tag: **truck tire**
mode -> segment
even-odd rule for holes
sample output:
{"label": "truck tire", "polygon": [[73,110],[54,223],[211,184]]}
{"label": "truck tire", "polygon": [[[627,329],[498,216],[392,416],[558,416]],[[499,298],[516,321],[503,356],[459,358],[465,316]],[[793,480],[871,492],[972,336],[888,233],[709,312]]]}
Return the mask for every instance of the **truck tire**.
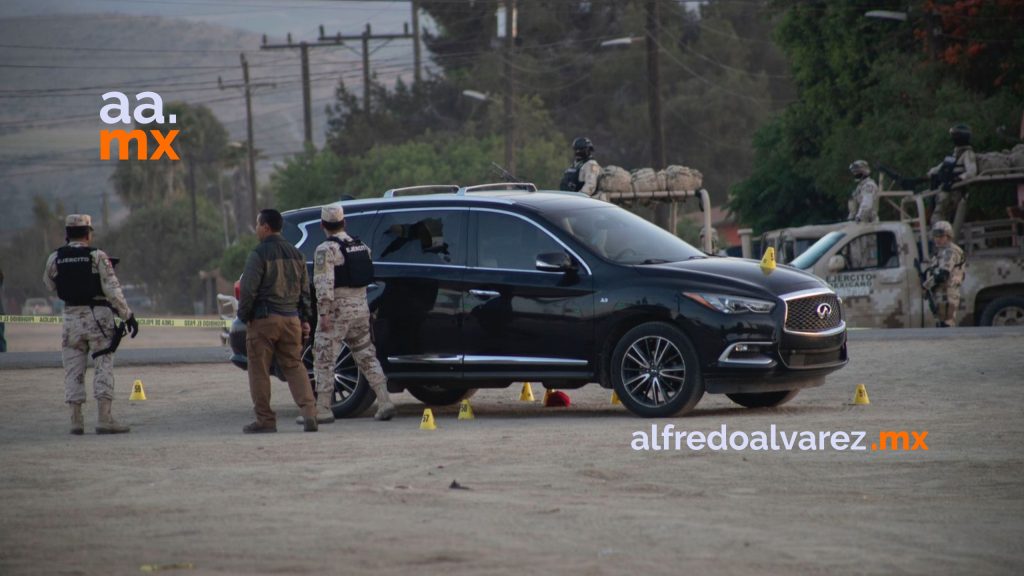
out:
{"label": "truck tire", "polygon": [[757,408],[774,407],[782,405],[791,400],[798,394],[799,390],[784,391],[755,393],[730,393],[725,395],[741,406],[748,408]]}
{"label": "truck tire", "polygon": [[986,305],[981,315],[980,326],[987,326],[1024,325],[1024,298],[1020,297],[1003,297],[995,300]]}
{"label": "truck tire", "polygon": [[625,407],[631,412],[642,417],[655,418],[668,417],[692,410],[704,394],[703,380],[700,373],[699,360],[694,348],[685,334],[673,325],[661,322],[648,322],[635,327],[620,338],[613,351],[609,372],[615,392]]}

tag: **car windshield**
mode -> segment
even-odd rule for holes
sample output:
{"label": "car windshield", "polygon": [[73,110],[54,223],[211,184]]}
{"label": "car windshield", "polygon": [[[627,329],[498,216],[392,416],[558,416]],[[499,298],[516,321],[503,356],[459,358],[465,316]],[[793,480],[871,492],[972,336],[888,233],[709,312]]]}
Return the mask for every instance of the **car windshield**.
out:
{"label": "car windshield", "polygon": [[702,252],[672,234],[625,210],[611,205],[547,213],[545,217],[555,225],[565,231],[600,256],[619,264],[629,265],[652,264],[681,261],[706,256]]}
{"label": "car windshield", "polygon": [[791,266],[804,270],[810,269],[820,258],[840,240],[846,235],[838,231],[834,231],[828,233],[790,263]]}

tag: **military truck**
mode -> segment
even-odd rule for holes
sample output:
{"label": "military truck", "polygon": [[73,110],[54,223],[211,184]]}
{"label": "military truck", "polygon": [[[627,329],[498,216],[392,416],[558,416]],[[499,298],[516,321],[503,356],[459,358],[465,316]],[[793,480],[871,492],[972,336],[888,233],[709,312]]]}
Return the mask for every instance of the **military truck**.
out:
{"label": "military truck", "polygon": [[[830,232],[840,230],[849,224],[848,222],[838,222],[840,223],[809,225],[773,230],[763,233],[756,245],[758,251],[749,253],[744,250],[743,257],[750,258],[754,257],[754,253],[763,253],[769,246],[775,250],[776,263],[783,264],[790,263],[816,242]],[[747,230],[740,230],[741,236]]]}
{"label": "military truck", "polygon": [[[926,267],[933,249],[929,241],[926,204],[941,193],[937,191],[916,192],[889,188],[895,180],[887,182],[883,173],[879,178],[880,192],[876,197],[876,214],[882,202],[892,208],[899,220],[862,224],[853,222],[795,227],[769,231],[762,235],[757,250],[749,238],[743,238],[744,258],[759,257],[769,245],[775,249],[777,261],[812,272],[826,280],[843,300],[847,323],[852,327],[928,327],[936,325],[926,294],[921,287],[919,271]],[[958,314],[958,325],[1024,325],[1024,224],[1019,209],[1010,208],[1007,219],[964,223],[966,202],[959,202],[954,219],[955,241],[964,249],[967,265]],[[951,189],[958,191],[977,183],[997,182],[1024,185],[1024,169],[1011,166],[982,170],[975,178],[955,183]]]}
{"label": "military truck", "polygon": [[[921,209],[917,218],[871,223],[850,223],[840,229],[829,232],[788,265],[811,272],[826,280],[843,300],[847,323],[852,327],[928,327],[936,325],[927,294],[921,287],[920,271],[926,266],[933,251],[924,217],[923,201],[930,192],[907,198]],[[967,261],[957,320],[957,325],[1024,325],[1024,219],[1013,218],[963,224],[955,240],[963,248]]]}

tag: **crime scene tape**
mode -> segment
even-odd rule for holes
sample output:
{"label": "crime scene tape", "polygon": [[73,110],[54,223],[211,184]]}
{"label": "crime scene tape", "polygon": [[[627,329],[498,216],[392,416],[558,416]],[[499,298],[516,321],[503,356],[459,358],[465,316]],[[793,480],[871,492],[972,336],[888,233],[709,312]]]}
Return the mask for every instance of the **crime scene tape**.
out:
{"label": "crime scene tape", "polygon": [[[137,318],[140,327],[193,328],[230,328],[232,321],[220,319],[184,318]],[[6,323],[45,324],[59,324],[63,321],[61,316],[34,316],[12,315],[0,315],[0,322]]]}

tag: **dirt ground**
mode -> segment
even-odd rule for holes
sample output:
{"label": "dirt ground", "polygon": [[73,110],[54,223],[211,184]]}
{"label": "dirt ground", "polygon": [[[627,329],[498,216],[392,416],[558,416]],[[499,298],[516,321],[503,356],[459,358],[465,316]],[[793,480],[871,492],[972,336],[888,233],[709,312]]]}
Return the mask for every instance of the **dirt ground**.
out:
{"label": "dirt ground", "polygon": [[[706,396],[691,417],[651,421],[632,417],[597,386],[570,392],[574,404],[566,410],[519,402],[517,389],[480,391],[472,400],[477,419],[457,422],[455,407],[436,410],[438,431],[418,430],[422,406],[407,394],[398,395],[401,417],[384,424],[365,417],[323,426],[318,434],[302,434],[285,385],[274,384],[280,433],[246,437],[240,430],[252,418],[244,373],[227,364],[120,368],[115,414],[133,426],[131,435],[99,437],[92,433],[95,403],[88,403],[86,436],[68,436],[59,369],[8,370],[0,374],[0,574],[138,574],[143,567],[179,565],[171,574],[715,574],[1020,574],[1024,565],[1024,416],[1024,336],[960,340],[851,342],[852,362],[821,388],[802,392],[789,406],[748,411],[719,396]],[[783,430],[835,431],[927,430],[928,451],[870,452],[632,451],[633,432],[671,423],[683,430],[767,431],[772,424]],[[148,401],[128,403],[131,381],[143,379]],[[850,406],[856,384],[866,383],[871,405]],[[469,489],[449,489],[453,480]]]}

